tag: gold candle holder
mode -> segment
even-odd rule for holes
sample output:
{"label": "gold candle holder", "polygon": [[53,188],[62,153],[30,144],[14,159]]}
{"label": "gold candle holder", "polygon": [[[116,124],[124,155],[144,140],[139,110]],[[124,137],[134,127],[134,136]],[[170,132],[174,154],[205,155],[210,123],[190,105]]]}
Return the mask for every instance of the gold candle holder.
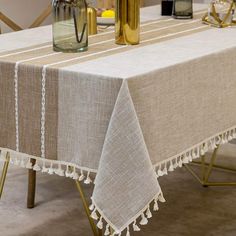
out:
{"label": "gold candle holder", "polygon": [[207,13],[203,16],[202,21],[207,24],[220,28],[222,28],[236,25],[236,22],[234,18],[235,14],[236,4],[233,0],[216,0],[211,2]]}
{"label": "gold candle holder", "polygon": [[91,35],[97,34],[97,13],[96,9],[92,7],[88,7],[87,10],[88,27],[88,34]]}
{"label": "gold candle holder", "polygon": [[133,45],[139,44],[140,40],[140,0],[116,0],[116,4],[115,25],[115,39],[117,44],[126,45],[124,44]]}

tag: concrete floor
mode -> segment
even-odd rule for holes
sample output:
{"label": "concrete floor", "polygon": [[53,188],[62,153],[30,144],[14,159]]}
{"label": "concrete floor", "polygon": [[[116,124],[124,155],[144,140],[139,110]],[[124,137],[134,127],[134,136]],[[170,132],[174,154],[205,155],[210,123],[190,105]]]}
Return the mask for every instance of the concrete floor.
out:
{"label": "concrete floor", "polygon": [[[54,176],[50,176],[43,174],[38,174],[37,195],[37,207],[31,210],[26,209],[27,178],[27,174],[26,170],[17,168],[11,166],[6,183],[4,194],[0,204],[0,236],[92,236],[87,219],[84,212],[74,183],[72,180]],[[142,236],[236,236],[236,187],[214,187],[204,188],[200,186],[184,168],[181,168],[159,180],[167,202],[160,205],[160,210],[155,213],[147,226],[142,227],[142,231],[131,235]],[[213,178],[218,179],[236,181],[236,175],[233,173],[225,173],[215,170]],[[235,145],[226,145],[220,153],[229,154],[236,154],[236,149]],[[92,187],[84,186],[87,195],[90,196]],[[227,157],[228,163],[236,163],[232,157]]]}

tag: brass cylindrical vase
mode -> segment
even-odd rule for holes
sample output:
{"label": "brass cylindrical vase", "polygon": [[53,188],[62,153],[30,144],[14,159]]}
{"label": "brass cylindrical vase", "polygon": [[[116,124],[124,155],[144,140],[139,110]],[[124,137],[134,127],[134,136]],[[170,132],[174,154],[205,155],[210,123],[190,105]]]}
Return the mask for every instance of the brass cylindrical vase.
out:
{"label": "brass cylindrical vase", "polygon": [[140,0],[116,0],[116,6],[115,33],[116,43],[119,44],[125,45],[126,44],[132,45],[139,44],[140,40]]}

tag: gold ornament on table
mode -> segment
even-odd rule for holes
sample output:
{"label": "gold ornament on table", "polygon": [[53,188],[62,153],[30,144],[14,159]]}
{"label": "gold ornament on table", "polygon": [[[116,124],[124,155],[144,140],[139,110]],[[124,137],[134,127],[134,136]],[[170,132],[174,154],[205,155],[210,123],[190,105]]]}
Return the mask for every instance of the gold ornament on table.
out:
{"label": "gold ornament on table", "polygon": [[90,6],[87,9],[87,13],[88,29],[88,35],[93,35],[97,34],[97,12],[95,8]]}
{"label": "gold ornament on table", "polygon": [[231,26],[236,25],[235,14],[236,6],[236,2],[233,0],[213,0],[210,4],[208,9],[208,13],[205,14],[202,20],[203,20],[204,23],[217,27],[222,28]]}

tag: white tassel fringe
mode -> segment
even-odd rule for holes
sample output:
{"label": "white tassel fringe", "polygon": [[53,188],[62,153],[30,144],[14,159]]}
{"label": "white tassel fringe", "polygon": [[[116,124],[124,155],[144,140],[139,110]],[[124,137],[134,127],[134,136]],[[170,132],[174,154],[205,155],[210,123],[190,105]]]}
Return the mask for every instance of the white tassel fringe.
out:
{"label": "white tassel fringe", "polygon": [[214,150],[218,145],[227,143],[236,138],[236,128],[232,128],[229,130],[224,132],[220,135],[216,135],[215,137],[209,138],[209,139],[205,141],[186,151],[178,156],[176,156],[172,157],[167,160],[155,165],[156,173],[157,177],[161,177],[164,175],[168,174],[168,172],[171,172],[178,167],[182,167],[183,165],[191,162],[195,159],[206,154],[209,150]]}

